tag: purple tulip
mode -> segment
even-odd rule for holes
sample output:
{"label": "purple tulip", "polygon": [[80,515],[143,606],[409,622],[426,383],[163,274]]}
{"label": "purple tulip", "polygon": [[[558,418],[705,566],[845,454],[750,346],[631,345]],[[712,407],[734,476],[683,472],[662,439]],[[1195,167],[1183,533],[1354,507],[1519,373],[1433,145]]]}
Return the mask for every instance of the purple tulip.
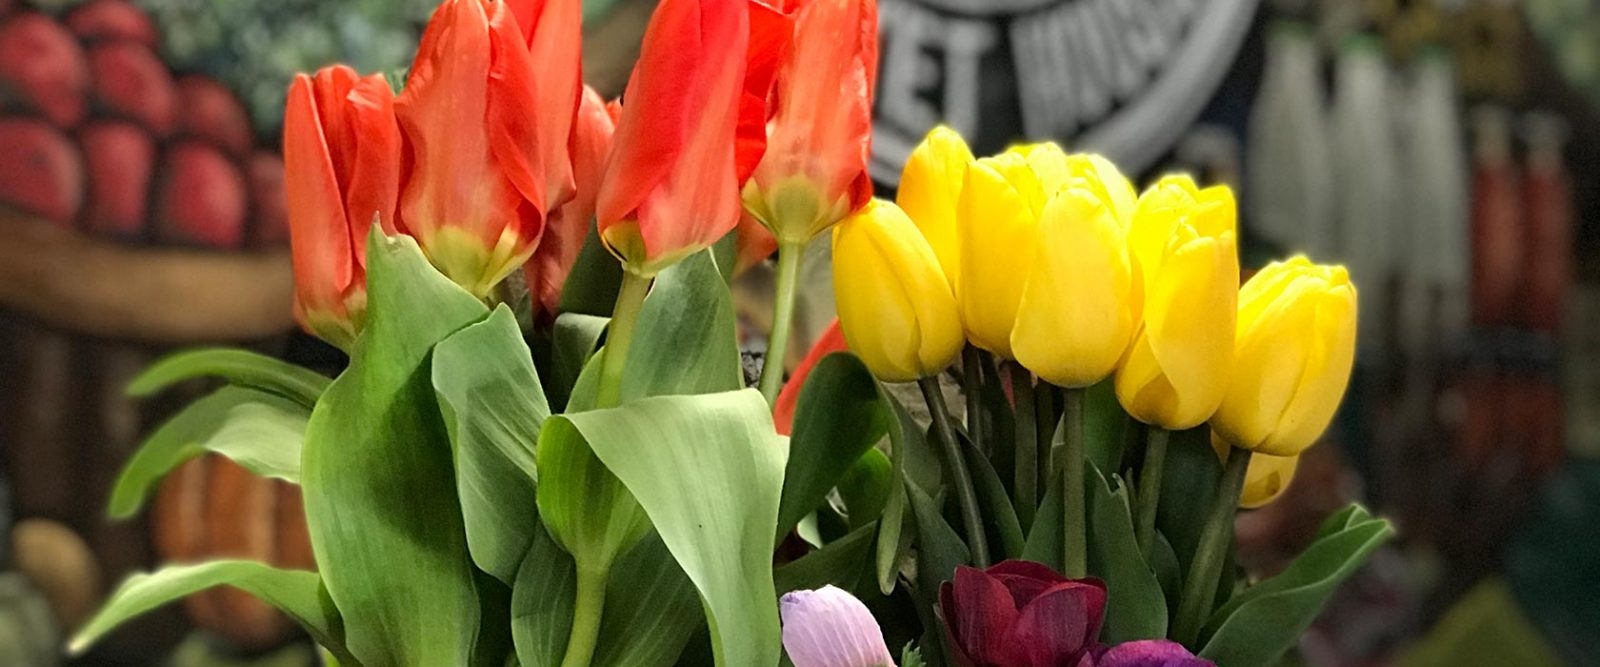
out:
{"label": "purple tulip", "polygon": [[864,604],[847,592],[830,585],[816,590],[803,590],[786,593],[780,600],[783,645],[795,667],[894,667],[893,659],[883,640],[880,627]]}
{"label": "purple tulip", "polygon": [[1124,643],[1111,648],[1102,653],[1094,663],[1094,667],[1215,667],[1214,663],[1195,656],[1179,643],[1162,639],[1151,639]]}
{"label": "purple tulip", "polygon": [[1087,663],[1097,642],[1106,603],[1105,584],[1095,579],[1071,580],[1038,563],[1010,559],[984,570],[967,567],[958,567],[953,581],[940,585],[939,609],[949,650],[959,667],[1064,667]]}

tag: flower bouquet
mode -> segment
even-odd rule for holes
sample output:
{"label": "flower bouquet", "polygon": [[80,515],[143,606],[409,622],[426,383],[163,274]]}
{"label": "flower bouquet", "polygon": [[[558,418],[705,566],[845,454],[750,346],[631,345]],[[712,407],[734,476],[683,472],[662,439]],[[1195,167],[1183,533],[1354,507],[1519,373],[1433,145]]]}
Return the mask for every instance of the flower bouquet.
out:
{"label": "flower bouquet", "polygon": [[[139,396],[203,375],[227,382],[158,429],[128,463],[111,497],[112,516],[134,514],[162,475],[206,451],[301,487],[316,572],[235,560],[176,565],[126,581],[71,644],[80,651],[129,618],[204,588],[232,585],[276,606],[303,626],[331,664],[354,666],[778,665],[785,655],[796,667],[1270,664],[1293,645],[1331,593],[1392,530],[1354,505],[1326,521],[1314,545],[1277,577],[1252,581],[1231,564],[1234,511],[1270,501],[1329,422],[1347,383],[1354,343],[1356,294],[1343,269],[1296,258],[1268,266],[1240,288],[1232,193],[1170,175],[1139,194],[1108,160],[1038,143],[975,159],[957,133],[938,128],[909,158],[897,202],[873,200],[867,171],[877,29],[872,0],[662,0],[644,36],[639,61],[619,106],[582,87],[577,0],[445,0],[430,21],[402,91],[339,65],[296,78],[288,94],[284,147],[299,321],[351,357],[335,379],[240,350],[194,350],[157,363],[131,386]],[[787,382],[782,364],[803,246],[831,232],[839,320]],[[746,388],[728,280],[777,248],[776,321],[757,388]],[[920,419],[890,384],[915,382],[929,411]],[[962,388],[953,411],[944,383]]]}

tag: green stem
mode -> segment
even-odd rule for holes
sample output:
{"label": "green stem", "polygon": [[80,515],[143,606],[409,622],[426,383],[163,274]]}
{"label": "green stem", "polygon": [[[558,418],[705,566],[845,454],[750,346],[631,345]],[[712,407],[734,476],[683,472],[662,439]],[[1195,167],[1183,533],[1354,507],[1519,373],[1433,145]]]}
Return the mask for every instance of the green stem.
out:
{"label": "green stem", "polygon": [[1136,534],[1140,550],[1148,559],[1152,551],[1159,500],[1170,432],[1162,427],[1150,426],[1148,430],[1144,461],[1140,474],[1137,494],[1138,500]]}
{"label": "green stem", "polygon": [[936,376],[920,378],[918,384],[929,407],[935,433],[941,443],[944,453],[946,476],[955,492],[974,564],[985,569],[990,564],[987,541],[977,503],[976,494],[959,444],[950,426],[948,410]]}
{"label": "green stem", "polygon": [[597,409],[616,407],[620,402],[620,393],[623,374],[639,312],[648,293],[651,279],[624,269],[621,285],[608,329],[601,364],[601,372],[595,405]]}
{"label": "green stem", "polygon": [[604,607],[608,574],[608,570],[589,570],[581,567],[577,570],[576,595],[571,627],[561,667],[588,667],[595,651]]}
{"label": "green stem", "polygon": [[1064,575],[1073,579],[1087,577],[1087,528],[1086,523],[1083,418],[1084,390],[1080,388],[1066,388],[1063,393],[1063,411],[1061,427],[1064,445],[1061,464],[1063,468],[1062,481],[1063,553]]}
{"label": "green stem", "polygon": [[982,380],[982,368],[978,350],[975,346],[969,344],[964,347],[962,354],[962,368],[964,376],[963,389],[966,406],[967,435],[976,449],[988,455],[984,424],[982,420],[983,415],[981,390]]}
{"label": "green stem", "polygon": [[805,243],[784,243],[779,246],[777,257],[777,275],[773,324],[759,382],[760,389],[770,406],[775,403],[783,385],[786,353],[792,325],[792,321],[799,281],[799,275],[805,252]]}
{"label": "green stem", "polygon": [[1031,527],[1038,505],[1038,448],[1036,444],[1037,432],[1035,417],[1036,404],[1031,373],[1016,362],[1007,362],[1015,404],[1016,441],[1014,460],[1014,503],[1019,521],[1024,528]]}
{"label": "green stem", "polygon": [[1228,552],[1235,513],[1251,455],[1251,450],[1233,448],[1230,452],[1212,506],[1204,524],[1185,582],[1171,638],[1192,648],[1207,617],[1211,611],[1223,565]]}
{"label": "green stem", "polygon": [[1049,383],[1041,383],[1035,389],[1036,405],[1036,443],[1038,452],[1036,456],[1037,469],[1036,488],[1047,489],[1053,480],[1053,451],[1057,425],[1060,419],[1057,403],[1060,390]]}

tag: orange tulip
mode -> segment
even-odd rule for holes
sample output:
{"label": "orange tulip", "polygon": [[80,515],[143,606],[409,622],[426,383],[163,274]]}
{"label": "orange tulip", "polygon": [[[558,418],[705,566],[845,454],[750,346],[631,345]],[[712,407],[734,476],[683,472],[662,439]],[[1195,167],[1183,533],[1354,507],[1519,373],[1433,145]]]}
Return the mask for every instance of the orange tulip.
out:
{"label": "orange tulip", "polygon": [[773,112],[766,126],[767,144],[763,158],[742,193],[746,208],[774,232],[781,243],[804,243],[862,206],[872,197],[872,183],[868,171],[871,149],[871,115],[877,65],[877,9],[872,0],[805,0],[793,13],[793,39],[779,65],[772,93]]}
{"label": "orange tulip", "polygon": [[[663,0],[657,7],[644,35],[640,56],[624,94],[625,103],[608,160],[597,207],[597,220],[602,238],[632,274],[651,276],[673,263],[716,242],[739,223],[741,155],[748,166],[760,140],[739,136],[740,120],[765,115],[761,104],[746,97],[746,87],[760,89],[759,75],[746,81],[746,59],[762,62],[768,52],[764,48],[751,55],[751,12],[746,0]],[[759,37],[765,45],[769,31]]]}
{"label": "orange tulip", "polygon": [[422,38],[404,91],[394,103],[408,150],[399,214],[402,224],[440,271],[480,298],[488,294],[505,275],[528,261],[544,231],[547,216],[573,197],[569,139],[580,96],[580,4],[578,0],[545,0],[519,3],[526,33],[516,12],[504,2],[482,0],[445,0],[434,13]]}
{"label": "orange tulip", "polygon": [[592,227],[600,180],[615,128],[614,111],[620,108],[608,104],[592,89],[585,87],[572,135],[571,161],[576,189],[576,195],[551,216],[538,247],[525,269],[528,287],[537,304],[546,313],[555,314],[565,280],[581,249],[587,234]]}
{"label": "orange tulip", "polygon": [[295,315],[306,330],[348,350],[362,327],[366,302],[365,277],[365,243],[374,220],[389,234],[395,233],[395,210],[399,187],[401,140],[394,114],[392,90],[381,73],[362,78],[345,65],[321,69],[314,77],[300,73],[290,85],[285,115],[284,140],[285,180],[296,290]]}

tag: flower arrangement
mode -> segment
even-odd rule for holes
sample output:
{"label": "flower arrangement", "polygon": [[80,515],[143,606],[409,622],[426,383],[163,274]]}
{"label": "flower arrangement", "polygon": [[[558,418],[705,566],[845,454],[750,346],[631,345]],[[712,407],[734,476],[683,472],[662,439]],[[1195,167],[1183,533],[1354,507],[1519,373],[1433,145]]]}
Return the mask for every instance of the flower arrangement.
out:
{"label": "flower arrangement", "polygon": [[[1354,341],[1356,292],[1344,270],[1298,257],[1270,265],[1240,287],[1232,192],[1169,175],[1141,193],[1107,160],[1039,143],[976,159],[957,133],[938,128],[910,157],[896,202],[873,199],[866,171],[876,56],[876,10],[872,0],[662,0],[644,36],[639,62],[619,106],[581,86],[577,0],[444,0],[429,23],[403,89],[339,65],[297,78],[289,90],[284,143],[299,321],[351,357],[336,379],[234,349],[185,352],[154,365],[131,388],[139,396],[203,375],[228,382],[159,429],[127,465],[113,493],[112,514],[132,514],[166,471],[206,451],[301,487],[317,568],[311,573],[238,560],[176,565],[126,581],[72,643],[80,650],[132,616],[213,585],[241,588],[287,612],[337,665],[777,665],[785,655],[797,667],[863,667],[898,663],[971,666],[1269,665],[1291,646],[1338,584],[1393,532],[1355,505],[1327,520],[1315,544],[1279,576],[1249,582],[1229,560],[1233,513],[1271,501],[1330,421],[1348,380]],[[831,230],[839,321],[786,382],[781,364],[802,247]],[[745,388],[727,280],[777,248],[776,327],[757,389]],[[917,382],[932,418],[921,422],[883,382]],[[948,370],[965,395],[964,419],[954,418],[941,383]]]}

